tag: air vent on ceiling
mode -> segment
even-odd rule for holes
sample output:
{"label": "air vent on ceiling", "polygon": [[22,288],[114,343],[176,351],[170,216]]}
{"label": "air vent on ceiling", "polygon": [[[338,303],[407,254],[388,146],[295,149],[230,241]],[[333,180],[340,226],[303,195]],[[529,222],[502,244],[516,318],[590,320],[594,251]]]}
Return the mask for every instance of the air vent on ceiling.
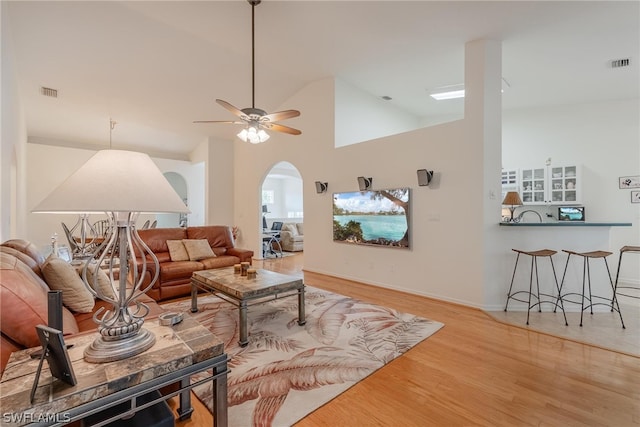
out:
{"label": "air vent on ceiling", "polygon": [[626,67],[630,65],[630,59],[628,58],[622,58],[624,59],[619,59],[613,60],[610,62],[611,68],[617,68]]}
{"label": "air vent on ceiling", "polygon": [[52,97],[57,98],[57,90],[55,89],[45,87],[41,87],[41,93],[42,95]]}

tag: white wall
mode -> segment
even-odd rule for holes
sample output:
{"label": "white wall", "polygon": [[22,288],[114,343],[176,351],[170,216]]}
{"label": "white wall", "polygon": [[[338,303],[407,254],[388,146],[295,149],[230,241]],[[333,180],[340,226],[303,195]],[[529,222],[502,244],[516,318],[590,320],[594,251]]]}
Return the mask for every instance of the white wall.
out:
{"label": "white wall", "polygon": [[[63,245],[66,241],[60,222],[64,222],[68,225],[73,225],[77,219],[77,215],[61,214],[30,213],[32,209],[53,190],[90,158],[96,153],[92,150],[88,150],[29,143],[27,147],[27,165],[26,180],[27,196],[26,203],[27,209],[25,225],[26,232],[18,237],[27,239],[41,248],[47,248],[52,234],[57,233],[60,241]],[[153,159],[156,164],[162,172],[175,172],[180,174],[186,179],[188,188],[201,192],[204,172],[202,164],[194,166],[188,162],[176,160],[160,159]],[[197,211],[191,204],[192,215],[200,219],[204,217],[204,206],[202,202]],[[147,219],[155,219],[154,215],[141,215],[138,221],[140,225]],[[89,216],[92,222],[105,216],[97,214]]]}
{"label": "white wall", "polygon": [[337,78],[335,84],[335,146],[339,147],[386,136],[409,131],[421,127],[419,119],[415,116],[399,109],[389,102],[365,92]]}
{"label": "white wall", "polygon": [[212,138],[208,141],[208,151],[207,155],[205,180],[206,184],[206,194],[205,211],[207,216],[204,221],[205,224],[234,226],[234,213],[232,208],[234,197],[242,196],[242,192],[236,193],[234,187],[234,165],[233,161],[234,153],[234,141],[225,141]]}
{"label": "white wall", "polygon": [[168,159],[153,158],[154,161],[161,171],[166,172],[174,172],[182,176],[185,180],[187,184],[188,207],[191,212],[187,215],[189,226],[199,226],[205,224],[205,162],[200,162],[194,163]]}
{"label": "white wall", "polygon": [[0,79],[2,87],[0,91],[1,97],[1,109],[2,117],[0,121],[0,230],[0,241],[4,241],[24,233],[25,229],[24,222],[19,220],[25,212],[25,191],[26,143],[27,138],[25,119],[20,100],[17,79],[13,65],[14,61],[6,2],[0,2],[1,34],[1,56]]}
{"label": "white wall", "polygon": [[[585,250],[603,249],[616,253],[609,259],[614,269],[617,263],[617,251],[624,245],[640,245],[640,204],[630,204],[630,191],[617,188],[619,176],[640,175],[640,104],[637,98],[591,104],[552,106],[542,108],[505,111],[503,118],[503,166],[510,168],[519,168],[544,165],[547,158],[551,158],[553,163],[575,162],[583,166],[583,204],[586,208],[587,220],[595,222],[632,222],[633,227],[612,227],[608,242],[600,242],[607,247],[592,247]],[[623,262],[622,279],[628,282],[640,284],[640,257],[628,255]],[[563,242],[557,242],[559,246],[551,249],[570,249],[580,243],[574,240],[585,238],[574,233],[573,239],[568,238]],[[547,208],[539,208],[542,213]]]}
{"label": "white wall", "polygon": [[[475,306],[484,305],[484,274],[483,255],[485,236],[483,209],[478,210],[485,197],[483,146],[486,139],[499,140],[499,115],[478,112],[471,126],[463,120],[336,148],[334,142],[334,80],[327,79],[310,84],[285,103],[303,111],[294,125],[303,131],[302,136],[274,135],[267,143],[258,145],[236,144],[235,186],[248,194],[244,199],[236,198],[235,209],[238,224],[245,230],[242,245],[259,253],[261,241],[257,225],[261,220],[257,208],[262,178],[275,163],[286,160],[296,166],[303,178],[305,238],[305,269]],[[412,187],[412,246],[411,250],[356,246],[332,242],[332,192],[357,190],[356,177],[361,175],[374,177],[374,188]],[[439,180],[437,188],[417,187],[416,169],[426,168],[437,170]],[[485,83],[486,75],[484,61],[470,67],[479,67],[480,81],[469,81],[468,92],[484,98],[484,90],[477,88]],[[316,180],[329,182],[329,192],[317,195],[314,184]],[[499,191],[499,151],[492,174],[497,177],[492,184]],[[499,215],[499,201],[495,201],[495,218]],[[495,73],[497,82],[501,73]],[[498,125],[487,126],[491,121]]]}

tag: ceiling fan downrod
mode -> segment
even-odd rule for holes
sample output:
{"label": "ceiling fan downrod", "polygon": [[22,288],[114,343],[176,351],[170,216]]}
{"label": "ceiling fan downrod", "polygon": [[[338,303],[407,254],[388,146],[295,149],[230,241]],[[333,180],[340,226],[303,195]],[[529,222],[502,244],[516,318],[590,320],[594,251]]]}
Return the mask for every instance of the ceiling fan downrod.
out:
{"label": "ceiling fan downrod", "polygon": [[256,109],[255,108],[255,6],[261,3],[261,0],[246,0],[251,4],[252,8],[252,13],[251,17],[252,27],[251,32],[252,46],[251,50],[252,60],[252,108]]}

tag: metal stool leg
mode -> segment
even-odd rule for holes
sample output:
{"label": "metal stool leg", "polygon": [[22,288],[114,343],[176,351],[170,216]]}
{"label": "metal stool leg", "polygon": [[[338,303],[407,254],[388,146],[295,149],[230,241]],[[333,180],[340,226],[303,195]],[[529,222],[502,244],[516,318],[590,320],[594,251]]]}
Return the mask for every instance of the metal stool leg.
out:
{"label": "metal stool leg", "polygon": [[[611,277],[610,272],[606,258],[603,258],[612,289],[613,293],[611,311],[615,310],[613,306],[614,302],[615,302],[618,313],[621,321],[622,327],[624,329],[626,329],[622,316],[619,304],[616,296],[617,278],[616,276],[616,285],[613,284]],[[619,274],[619,269],[620,263],[619,261],[618,268],[618,272]]]}
{"label": "metal stool leg", "polygon": [[568,254],[566,261],[562,279],[561,282],[558,293],[558,297],[556,299],[556,303],[554,309],[554,313],[556,312],[558,304],[558,301],[562,302],[562,299],[561,292],[564,285],[567,270],[569,261],[571,254]]}
{"label": "metal stool leg", "polygon": [[[530,271],[530,280],[528,298],[527,317],[526,324],[529,325],[529,318],[531,305],[531,301],[533,278],[533,272],[535,256],[532,256]],[[538,296],[538,301],[539,299],[539,294]]]}
{"label": "metal stool leg", "polygon": [[519,259],[520,253],[517,253],[516,263],[515,264],[511,281],[510,287],[508,292],[506,304],[504,309],[505,313],[507,310],[508,304],[511,297],[511,293],[513,286],[515,276]]}
{"label": "metal stool leg", "polygon": [[584,302],[585,296],[585,284],[587,264],[587,258],[583,256],[583,272],[582,285],[581,306],[581,310],[580,327],[584,326],[583,325]]}
{"label": "metal stool leg", "polygon": [[614,310],[613,303],[614,305],[614,300],[616,299],[616,295],[618,284],[620,270],[621,264],[622,256],[624,252],[620,250],[619,259],[619,260],[617,268],[615,284],[613,290],[613,295],[611,304],[611,312],[615,311]]}
{"label": "metal stool leg", "polygon": [[[558,284],[557,277],[553,261],[551,256],[549,257],[556,286],[556,290],[558,291],[558,295],[561,309],[563,313],[563,315],[565,322],[565,326],[568,326],[567,318],[566,317],[566,313],[564,309],[562,298],[560,297],[561,293],[560,285]],[[556,301],[556,309],[557,307],[558,298]],[[554,311],[555,313],[555,309],[554,307]]]}

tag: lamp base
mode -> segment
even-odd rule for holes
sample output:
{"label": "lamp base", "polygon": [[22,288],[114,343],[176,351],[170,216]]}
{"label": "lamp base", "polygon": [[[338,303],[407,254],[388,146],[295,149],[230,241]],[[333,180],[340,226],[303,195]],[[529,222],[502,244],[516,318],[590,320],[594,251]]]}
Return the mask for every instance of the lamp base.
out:
{"label": "lamp base", "polygon": [[84,360],[90,363],[105,363],[125,359],[143,352],[153,346],[155,342],[155,336],[146,329],[142,328],[138,333],[132,336],[115,340],[108,340],[101,336],[88,346],[84,352]]}

